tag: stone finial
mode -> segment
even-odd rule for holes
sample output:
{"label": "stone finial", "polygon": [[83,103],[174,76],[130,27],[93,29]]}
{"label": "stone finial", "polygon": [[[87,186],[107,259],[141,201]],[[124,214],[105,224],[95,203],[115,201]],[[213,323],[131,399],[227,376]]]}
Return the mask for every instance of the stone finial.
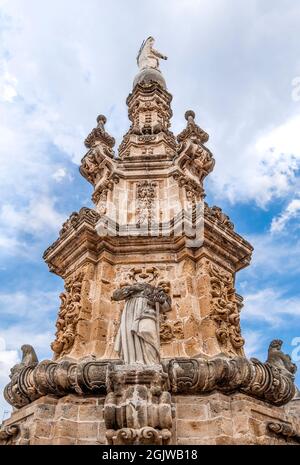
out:
{"label": "stone finial", "polygon": [[192,122],[193,124],[195,117],[195,112],[192,110],[187,110],[185,113],[185,118],[188,122]]}
{"label": "stone finial", "polygon": [[178,142],[182,142],[188,139],[191,139],[197,143],[201,143],[202,144],[207,142],[209,138],[209,135],[195,123],[195,113],[193,110],[189,110],[185,112],[185,118],[187,121],[187,126],[177,137]]}
{"label": "stone finial", "polygon": [[104,125],[106,124],[107,120],[107,118],[103,115],[101,114],[100,116],[99,114],[96,120],[98,124],[98,126],[96,127],[103,129],[104,131]]}
{"label": "stone finial", "polygon": [[115,139],[108,134],[105,130],[105,125],[107,120],[105,116],[100,114],[97,118],[97,127],[92,130],[85,140],[85,146],[90,149],[91,148],[97,145],[101,144],[111,149],[114,147],[115,143]]}
{"label": "stone finial", "polygon": [[177,148],[177,154],[178,154],[176,162],[180,168],[184,171],[185,175],[197,182],[202,191],[201,197],[203,197],[204,192],[203,185],[204,178],[213,170],[215,163],[212,153],[203,145],[209,138],[208,134],[195,123],[195,112],[189,109],[185,114],[185,118],[187,121],[187,127],[176,137],[179,144]]}

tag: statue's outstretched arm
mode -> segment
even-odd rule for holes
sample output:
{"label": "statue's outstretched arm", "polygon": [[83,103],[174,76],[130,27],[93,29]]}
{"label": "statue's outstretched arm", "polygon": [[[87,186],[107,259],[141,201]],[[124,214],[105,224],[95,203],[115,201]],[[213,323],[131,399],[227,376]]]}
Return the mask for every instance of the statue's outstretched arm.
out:
{"label": "statue's outstretched arm", "polygon": [[167,56],[163,55],[159,52],[156,50],[152,48],[151,50],[155,56],[162,59],[167,60]]}

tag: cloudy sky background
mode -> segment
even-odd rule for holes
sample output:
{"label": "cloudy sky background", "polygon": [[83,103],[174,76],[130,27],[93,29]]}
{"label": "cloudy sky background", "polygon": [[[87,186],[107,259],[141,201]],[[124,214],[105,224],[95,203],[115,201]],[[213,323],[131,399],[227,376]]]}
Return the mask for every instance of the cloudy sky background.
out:
{"label": "cloudy sky background", "polygon": [[[236,288],[246,298],[242,315],[242,330],[247,342],[247,354],[264,360],[270,339],[281,337],[284,341],[284,351],[292,353],[296,363],[300,358],[300,297],[299,288],[300,254],[299,228],[300,206],[300,46],[299,38],[300,3],[293,0],[253,0],[246,2],[235,0],[164,0],[141,1],[63,0],[0,0],[0,313],[0,390],[8,381],[9,368],[20,358],[19,348],[24,343],[32,343],[41,359],[51,357],[49,343],[53,340],[60,293],[63,287],[62,280],[49,272],[42,259],[42,253],[57,237],[61,224],[72,211],[91,205],[91,187],[78,173],[78,164],[85,152],[83,140],[95,124],[95,117],[101,112],[108,117],[107,129],[119,142],[129,125],[125,100],[131,88],[136,69],[135,57],[142,40],[150,35],[156,37],[156,48],[170,57],[161,67],[173,99],[172,130],[177,134],[184,126],[184,111],[194,109],[197,121],[210,135],[208,146],[216,157],[216,168],[206,181],[207,201],[222,207],[235,223],[236,231],[246,237],[255,247],[252,265],[238,274]],[[0,400],[0,421],[10,407]]]}

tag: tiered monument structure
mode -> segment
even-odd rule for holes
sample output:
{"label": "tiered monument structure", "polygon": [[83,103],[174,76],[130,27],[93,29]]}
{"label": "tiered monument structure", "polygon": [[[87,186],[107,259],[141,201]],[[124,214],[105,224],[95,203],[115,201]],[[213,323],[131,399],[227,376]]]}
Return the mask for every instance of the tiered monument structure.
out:
{"label": "tiered monument structure", "polygon": [[44,258],[50,269],[65,281],[56,327],[55,339],[52,343],[53,359],[39,362],[32,346],[22,346],[23,361],[11,369],[11,382],[5,387],[5,398],[14,408],[10,418],[1,425],[0,443],[7,444],[295,444],[300,442],[300,398],[294,383],[295,364],[281,350],[281,340],[271,341],[267,362],[246,358],[240,326],[240,313],[244,300],[235,291],[235,274],[250,263],[252,246],[236,232],[228,216],[217,206],[210,207],[204,201],[204,179],[214,169],[215,160],[206,145],[209,135],[196,124],[194,111],[185,112],[186,126],[177,137],[170,131],[171,97],[159,67],[159,60],[167,58],[153,48],[154,39],[150,37],[142,45],[137,58],[139,69],[127,100],[130,127],[116,153],[114,139],[105,129],[106,117],[99,115],[95,127],[84,142],[88,150],[81,162],[80,172],[93,186],[94,209],[84,208],[72,214],[63,225],[58,238],[45,252]]}

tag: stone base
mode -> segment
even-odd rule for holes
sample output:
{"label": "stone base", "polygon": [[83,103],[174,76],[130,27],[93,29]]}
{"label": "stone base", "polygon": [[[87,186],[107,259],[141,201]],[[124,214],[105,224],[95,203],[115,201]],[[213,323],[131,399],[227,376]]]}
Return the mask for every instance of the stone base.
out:
{"label": "stone base", "polygon": [[[191,444],[265,444],[269,445],[280,444],[299,444],[300,438],[300,416],[299,405],[292,402],[283,407],[276,407],[242,394],[226,395],[216,392],[208,395],[172,395],[174,413],[172,433],[170,444],[186,445]],[[11,417],[4,422],[0,431],[0,444],[28,444],[32,445],[43,444],[85,444],[102,445],[107,444],[107,430],[104,423],[103,412],[105,397],[69,395],[59,399],[52,396],[45,396],[22,408],[12,413]],[[268,424],[273,424],[273,431]]]}
{"label": "stone base", "polygon": [[[300,439],[300,410],[296,416],[289,414],[289,406],[292,402],[283,407],[276,407],[243,394],[224,395],[220,392],[204,396],[178,395],[173,397],[176,406],[175,435],[175,443],[179,445],[200,444],[220,445],[225,444],[247,444],[251,445],[258,444],[270,445],[279,444],[297,444]],[[276,434],[269,429],[269,423],[283,424],[288,425],[297,435],[288,437],[280,434]]]}

